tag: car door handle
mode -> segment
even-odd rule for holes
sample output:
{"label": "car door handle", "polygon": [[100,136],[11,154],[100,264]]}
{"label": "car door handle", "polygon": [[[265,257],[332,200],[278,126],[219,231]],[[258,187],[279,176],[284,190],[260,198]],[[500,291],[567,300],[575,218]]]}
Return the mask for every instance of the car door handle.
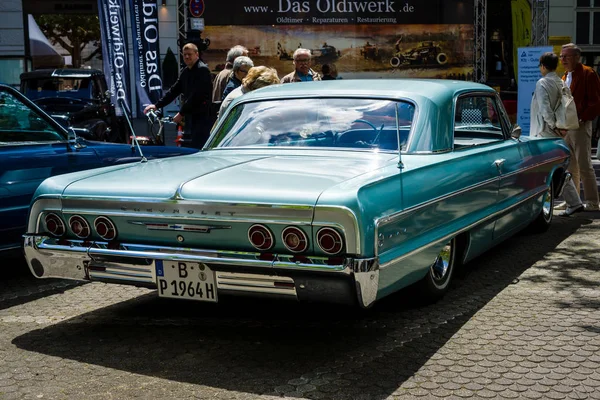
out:
{"label": "car door handle", "polygon": [[498,168],[502,167],[504,163],[507,160],[503,159],[499,159],[494,161],[494,165]]}

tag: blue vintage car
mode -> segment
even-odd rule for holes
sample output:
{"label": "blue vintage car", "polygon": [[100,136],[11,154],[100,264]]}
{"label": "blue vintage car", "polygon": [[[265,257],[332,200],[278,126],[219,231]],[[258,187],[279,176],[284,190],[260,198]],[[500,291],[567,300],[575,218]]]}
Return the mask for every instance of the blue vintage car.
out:
{"label": "blue vintage car", "polygon": [[[123,144],[117,144],[88,141],[72,136],[60,125],[15,89],[0,84],[0,251],[22,247],[30,202],[37,187],[43,180],[54,175],[100,167],[137,161],[141,159],[138,148]],[[160,158],[192,153],[198,150],[156,146],[144,146],[143,155],[147,158]]]}
{"label": "blue vintage car", "polygon": [[489,87],[475,83],[435,80],[345,80],[277,85],[253,91],[235,100],[218,122],[204,150],[198,154],[63,175],[48,179],[37,189],[30,216],[24,251],[32,272],[38,278],[57,277],[155,287],[159,296],[214,302],[224,295],[277,296],[290,299],[354,304],[369,308],[375,301],[409,285],[419,284],[424,295],[436,298],[444,294],[458,265],[470,260],[527,226],[543,232],[552,221],[554,200],[564,184],[569,153],[563,140],[520,138],[520,128],[511,125],[497,93]]}

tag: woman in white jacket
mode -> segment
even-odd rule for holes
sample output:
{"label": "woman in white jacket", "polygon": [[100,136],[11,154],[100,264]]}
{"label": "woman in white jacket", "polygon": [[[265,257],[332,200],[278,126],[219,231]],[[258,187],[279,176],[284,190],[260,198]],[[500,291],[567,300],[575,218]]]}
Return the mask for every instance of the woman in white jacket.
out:
{"label": "woman in white jacket", "polygon": [[[555,109],[561,99],[563,85],[563,81],[555,72],[558,65],[558,56],[551,52],[546,52],[540,57],[539,66],[542,78],[538,80],[532,100],[531,107],[530,136],[535,137],[563,137],[567,134],[567,130],[563,130],[556,128],[556,124]],[[563,195],[566,202],[566,209],[558,215],[563,216],[569,216],[578,212],[584,211],[584,206],[579,196],[579,193],[572,180],[569,180],[563,191]]]}

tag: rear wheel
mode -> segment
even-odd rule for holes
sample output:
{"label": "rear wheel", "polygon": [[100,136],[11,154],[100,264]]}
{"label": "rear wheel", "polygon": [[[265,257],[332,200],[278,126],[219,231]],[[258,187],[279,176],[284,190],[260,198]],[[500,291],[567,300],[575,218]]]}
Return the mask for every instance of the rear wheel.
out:
{"label": "rear wheel", "polygon": [[552,181],[548,188],[544,193],[542,197],[542,207],[540,212],[536,219],[532,222],[529,229],[533,232],[539,233],[547,231],[551,224],[553,218],[554,200],[554,182]]}
{"label": "rear wheel", "polygon": [[454,238],[444,245],[431,265],[426,275],[419,283],[420,288],[424,295],[427,299],[436,300],[445,294],[449,287],[457,262],[458,247],[456,238]]}

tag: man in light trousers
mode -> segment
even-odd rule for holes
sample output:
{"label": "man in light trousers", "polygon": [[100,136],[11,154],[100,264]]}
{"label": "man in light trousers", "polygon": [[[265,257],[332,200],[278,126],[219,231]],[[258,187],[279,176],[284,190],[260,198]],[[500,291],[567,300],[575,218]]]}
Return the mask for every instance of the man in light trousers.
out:
{"label": "man in light trousers", "polygon": [[575,184],[578,189],[581,181],[583,184],[585,206],[586,210],[592,211],[599,210],[599,198],[595,172],[592,165],[591,154],[592,122],[600,113],[600,79],[594,70],[581,63],[581,49],[572,42],[562,46],[560,58],[566,72],[563,78],[566,84],[570,88],[575,101],[580,125],[578,129],[569,131],[564,139],[571,149],[571,161],[568,168],[572,175]]}

